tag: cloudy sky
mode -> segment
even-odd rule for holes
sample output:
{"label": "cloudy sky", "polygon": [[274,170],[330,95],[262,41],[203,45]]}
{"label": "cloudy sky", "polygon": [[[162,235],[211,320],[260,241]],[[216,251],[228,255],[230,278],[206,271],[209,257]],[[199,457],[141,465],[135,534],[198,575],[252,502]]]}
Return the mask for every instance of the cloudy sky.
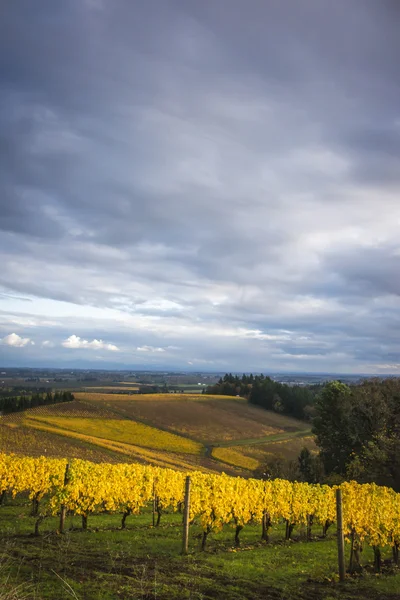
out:
{"label": "cloudy sky", "polygon": [[400,3],[396,0],[138,0],[35,0],[14,0],[2,3],[0,25],[0,365],[182,369],[388,373],[400,372]]}

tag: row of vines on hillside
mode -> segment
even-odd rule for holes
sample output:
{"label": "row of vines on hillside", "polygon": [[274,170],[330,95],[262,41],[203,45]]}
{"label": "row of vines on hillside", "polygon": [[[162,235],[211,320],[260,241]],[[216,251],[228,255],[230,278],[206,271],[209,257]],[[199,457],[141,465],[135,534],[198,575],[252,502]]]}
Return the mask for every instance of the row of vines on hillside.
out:
{"label": "row of vines on hillside", "polygon": [[[28,494],[37,517],[36,528],[44,517],[69,510],[82,517],[85,528],[89,514],[105,511],[122,514],[122,527],[130,514],[137,514],[152,503],[156,508],[159,520],[163,510],[179,510],[184,502],[185,473],[170,469],[134,464],[99,464],[77,459],[69,462],[65,459],[37,458],[0,454],[0,494]],[[306,525],[309,533],[313,524],[319,524],[325,529],[336,520],[335,487],[324,485],[293,482],[279,479],[265,481],[228,476],[224,474],[207,474],[190,471],[191,485],[190,520],[199,522],[203,530],[203,548],[209,532],[221,530],[226,523],[235,527],[235,538],[238,545],[240,531],[248,523],[261,523],[263,539],[267,540],[269,527],[284,520],[286,524],[286,536],[288,540],[295,525]],[[375,548],[391,546],[397,563],[400,540],[400,495],[389,488],[375,485],[348,482],[341,485],[343,499],[344,533],[359,544],[368,543]]]}

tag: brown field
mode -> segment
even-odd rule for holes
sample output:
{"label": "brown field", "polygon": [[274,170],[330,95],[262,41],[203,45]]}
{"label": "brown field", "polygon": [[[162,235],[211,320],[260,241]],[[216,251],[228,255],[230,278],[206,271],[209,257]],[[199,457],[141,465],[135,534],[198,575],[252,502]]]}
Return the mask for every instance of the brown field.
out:
{"label": "brown field", "polygon": [[196,392],[180,393],[136,394],[132,395],[122,394],[107,394],[88,392],[83,392],[79,391],[74,393],[76,399],[84,401],[96,401],[94,402],[119,400],[141,402],[160,401],[199,402],[207,402],[211,399],[218,399],[218,401],[222,401],[226,400],[233,402],[246,403],[245,399],[240,397],[226,396],[222,395],[214,396],[204,394],[200,394]]}
{"label": "brown field", "polygon": [[108,409],[101,404],[86,403],[76,400],[73,401],[44,406],[36,407],[28,410],[23,413],[14,413],[1,417],[2,422],[14,422],[22,419],[24,415],[50,416],[71,417],[96,418],[116,418],[116,413]]}
{"label": "brown field", "polygon": [[192,396],[168,394],[161,395],[153,394],[130,397],[121,399],[119,395],[107,396],[77,394],[78,398],[84,398],[86,402],[100,404],[109,410],[113,410],[122,416],[142,422],[167,431],[176,432],[206,444],[213,444],[219,441],[244,440],[263,437],[275,434],[305,429],[306,425],[300,421],[279,415],[248,404],[242,399],[238,402],[236,398],[226,397],[212,396],[200,395],[201,401],[191,401]]}
{"label": "brown field", "polygon": [[68,438],[64,435],[59,433],[44,431],[40,431],[27,426],[19,425],[16,422],[7,424],[0,424],[0,452],[3,452],[34,456],[39,456],[44,455],[59,458],[67,457],[70,458],[78,458],[88,460],[95,462],[131,462],[128,456],[123,456],[119,453],[81,441]]}

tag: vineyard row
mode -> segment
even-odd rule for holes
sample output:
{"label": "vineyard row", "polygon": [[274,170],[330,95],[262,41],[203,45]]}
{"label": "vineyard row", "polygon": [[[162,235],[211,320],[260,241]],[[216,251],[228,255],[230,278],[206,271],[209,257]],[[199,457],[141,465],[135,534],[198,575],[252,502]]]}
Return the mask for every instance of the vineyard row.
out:
{"label": "vineyard row", "polygon": [[[84,524],[90,514],[106,511],[123,514],[123,525],[128,514],[137,514],[148,505],[153,505],[159,519],[163,510],[180,510],[184,504],[186,475],[191,474],[191,495],[188,518],[192,523],[195,519],[202,527],[204,544],[210,531],[218,531],[226,524],[236,527],[237,536],[246,523],[262,523],[263,537],[268,540],[268,528],[282,520],[286,521],[286,538],[290,538],[293,528],[297,525],[306,525],[309,532],[313,524],[319,524],[325,529],[336,520],[336,486],[301,483],[278,479],[267,481],[228,476],[223,474],[186,473],[170,469],[134,464],[99,464],[77,459],[70,460],[41,457],[37,458],[0,454],[0,493],[15,496],[21,493],[28,494],[35,506],[39,519],[49,515],[65,514],[67,510],[82,516]],[[341,484],[343,503],[343,533],[358,544],[367,543],[375,548],[391,546],[396,563],[400,544],[400,495],[389,488],[370,484],[346,483]]]}

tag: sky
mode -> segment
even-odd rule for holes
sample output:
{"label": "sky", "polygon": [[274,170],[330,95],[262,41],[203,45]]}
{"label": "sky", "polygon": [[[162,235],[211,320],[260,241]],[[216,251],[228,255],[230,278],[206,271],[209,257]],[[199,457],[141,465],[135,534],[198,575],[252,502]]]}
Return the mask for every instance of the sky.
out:
{"label": "sky", "polygon": [[380,373],[400,373],[400,3],[396,0],[168,0],[67,0],[15,0],[2,4],[0,23],[0,365],[98,368],[224,371]]}

